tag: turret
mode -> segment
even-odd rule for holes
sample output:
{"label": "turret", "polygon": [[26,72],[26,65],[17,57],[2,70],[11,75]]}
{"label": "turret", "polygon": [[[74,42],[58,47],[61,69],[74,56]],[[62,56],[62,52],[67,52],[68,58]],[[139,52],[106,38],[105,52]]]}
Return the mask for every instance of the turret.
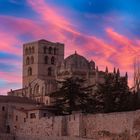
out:
{"label": "turret", "polygon": [[117,76],[120,77],[120,71],[118,67],[117,72]]}
{"label": "turret", "polygon": [[114,67],[113,73],[116,74],[116,68]]}
{"label": "turret", "polygon": [[108,67],[106,65],[105,73],[108,73]]}

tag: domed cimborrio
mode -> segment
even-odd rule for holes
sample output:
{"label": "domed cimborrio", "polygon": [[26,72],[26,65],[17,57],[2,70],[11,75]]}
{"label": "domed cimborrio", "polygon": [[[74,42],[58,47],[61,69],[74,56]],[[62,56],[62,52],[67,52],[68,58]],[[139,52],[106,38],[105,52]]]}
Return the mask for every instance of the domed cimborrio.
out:
{"label": "domed cimborrio", "polygon": [[92,85],[96,83],[96,82],[100,80],[100,81],[104,81],[103,80],[104,73],[103,72],[99,72],[95,67],[95,62],[93,60],[89,61],[84,57],[80,55],[75,51],[75,53],[71,55],[64,59],[64,60],[57,68],[57,80],[61,80],[71,77],[78,77],[83,79],[86,80],[85,86],[86,85]]}
{"label": "domed cimborrio", "polygon": [[75,50],[75,54],[73,54],[68,57],[64,60],[65,69],[70,69],[75,70],[79,69],[80,70],[88,70],[89,68],[89,63],[87,59],[82,56],[78,54],[77,53]]}
{"label": "domed cimborrio", "polygon": [[[85,84],[86,86],[95,85],[99,83],[103,83],[105,79],[105,74],[109,72],[105,71],[106,72],[100,71],[99,72],[98,68],[93,60],[89,61],[84,57],[79,54],[75,51],[75,53],[69,56],[64,59],[64,44],[56,42],[56,43],[42,39],[37,41],[27,43],[23,45],[23,82],[23,86],[21,89],[15,90],[11,90],[7,95],[14,96],[27,97],[37,101],[38,102],[43,103],[47,105],[51,105],[51,98],[47,95],[49,95],[53,92],[59,89],[59,86],[57,85],[57,81],[72,77],[78,77],[83,79],[86,81]],[[31,47],[33,51],[29,51],[30,53],[26,53],[29,52],[26,50],[31,50]],[[28,60],[32,60],[31,64]]]}

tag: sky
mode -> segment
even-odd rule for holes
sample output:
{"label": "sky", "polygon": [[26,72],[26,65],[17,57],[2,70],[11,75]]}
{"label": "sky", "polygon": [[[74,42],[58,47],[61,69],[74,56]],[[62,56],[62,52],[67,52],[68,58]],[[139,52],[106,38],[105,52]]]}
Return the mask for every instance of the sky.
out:
{"label": "sky", "polygon": [[140,0],[0,0],[0,94],[4,94],[11,89],[17,89],[21,88],[22,82],[22,47],[23,43],[41,39],[45,39],[54,42],[60,42],[65,44],[65,58],[69,55],[74,53],[76,49],[78,54],[85,56],[87,59],[95,61],[96,64],[99,68],[99,70],[105,70],[105,67],[108,66],[109,72],[113,71],[113,67],[120,68],[121,74],[123,75],[128,71],[129,81],[129,85],[133,87],[133,62],[135,57],[139,55],[140,51]]}

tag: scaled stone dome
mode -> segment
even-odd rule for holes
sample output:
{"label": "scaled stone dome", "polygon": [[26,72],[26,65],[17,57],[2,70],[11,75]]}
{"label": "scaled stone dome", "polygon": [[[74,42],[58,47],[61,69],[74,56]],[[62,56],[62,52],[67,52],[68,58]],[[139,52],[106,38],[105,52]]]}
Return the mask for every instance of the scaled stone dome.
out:
{"label": "scaled stone dome", "polygon": [[73,54],[67,57],[64,61],[65,67],[66,69],[70,68],[75,69],[89,69],[89,64],[88,60],[84,57],[80,55],[75,52],[75,54]]}

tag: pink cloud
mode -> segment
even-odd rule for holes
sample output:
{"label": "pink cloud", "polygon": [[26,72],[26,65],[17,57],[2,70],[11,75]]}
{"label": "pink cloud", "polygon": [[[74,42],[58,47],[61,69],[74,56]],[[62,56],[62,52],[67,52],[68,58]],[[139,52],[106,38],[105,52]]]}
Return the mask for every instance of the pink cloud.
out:
{"label": "pink cloud", "polygon": [[9,35],[8,33],[4,32],[0,32],[0,39],[1,37],[0,46],[0,51],[2,52],[11,53],[12,54],[21,55],[21,50],[19,48],[15,47],[18,43],[19,45],[19,41],[14,37]]}
{"label": "pink cloud", "polygon": [[[128,71],[130,76],[132,77],[133,73],[132,65],[135,55],[139,50],[138,45],[139,47],[140,42],[139,40],[135,41],[135,42],[129,39],[125,36],[118,33],[111,28],[106,28],[104,32],[108,34],[109,39],[113,41],[113,43],[107,41],[101,38],[94,36],[96,35],[90,36],[86,35],[79,32],[77,30],[70,21],[69,19],[60,15],[57,8],[51,7],[46,4],[44,0],[28,0],[28,2],[33,10],[34,9],[36,13],[38,13],[40,18],[39,21],[31,20],[23,18],[18,18],[6,16],[0,16],[1,26],[4,26],[8,29],[0,30],[0,36],[1,40],[0,45],[0,51],[18,55],[22,56],[22,47],[23,42],[18,37],[25,34],[30,34],[34,40],[43,38],[50,40],[64,43],[65,45],[66,53],[65,51],[66,56],[72,54],[76,50],[79,54],[83,55],[89,59],[93,59],[99,67],[99,69],[104,70],[107,65],[111,72],[115,66],[120,68],[123,73]],[[21,83],[21,75],[17,73],[0,72],[0,77],[8,82],[9,81],[15,82],[17,83]],[[2,63],[13,63],[16,67],[21,68],[21,62],[5,59]],[[96,55],[90,56],[88,55],[92,52],[96,53]],[[131,84],[133,79],[131,77],[130,82]],[[17,48],[16,46],[21,46]]]}
{"label": "pink cloud", "polygon": [[[60,15],[56,8],[48,6],[45,2],[44,0],[38,1],[28,0],[29,3],[36,13],[38,13],[43,21],[47,23],[50,23],[54,29],[58,31],[54,38],[60,40],[60,41],[65,43],[66,47],[66,56],[77,50],[83,55],[86,55],[88,58],[88,52],[95,52],[99,53],[99,56],[93,56],[93,59],[97,61],[95,62],[102,67],[100,68],[103,69],[107,64],[112,70],[115,65],[120,66],[120,68],[124,71],[128,71],[129,68],[130,70],[130,62],[133,58],[134,55],[132,53],[133,49],[131,46],[128,50],[126,47],[123,47],[123,50],[120,50],[119,45],[125,46],[131,44],[133,42],[126,37],[114,31],[110,27],[105,30],[111,39],[115,41],[115,43],[111,44],[105,41],[104,39],[98,38],[95,36],[89,36],[81,33],[76,30],[72,25],[67,18]],[[126,59],[120,55],[120,51],[125,51],[123,52],[132,57]],[[77,39],[84,40],[85,42],[84,44],[78,45],[77,43]],[[122,60],[123,59],[125,59],[126,63],[126,64],[123,65]],[[64,36],[66,32],[69,32],[69,37],[68,35]]]}
{"label": "pink cloud", "polygon": [[72,29],[72,27],[73,25],[64,17],[60,15],[58,15],[56,11],[58,10],[56,9],[55,9],[47,5],[44,0],[39,0],[41,1],[35,0],[28,0],[28,1],[31,6],[37,13],[41,15],[42,19],[47,22],[49,22],[55,26],[59,28],[63,29],[74,34],[80,34],[77,31]]}
{"label": "pink cloud", "polygon": [[21,74],[20,76],[18,71],[17,73],[15,72],[4,72],[0,71],[0,75],[1,79],[3,79],[8,82],[12,82],[21,83]]}

